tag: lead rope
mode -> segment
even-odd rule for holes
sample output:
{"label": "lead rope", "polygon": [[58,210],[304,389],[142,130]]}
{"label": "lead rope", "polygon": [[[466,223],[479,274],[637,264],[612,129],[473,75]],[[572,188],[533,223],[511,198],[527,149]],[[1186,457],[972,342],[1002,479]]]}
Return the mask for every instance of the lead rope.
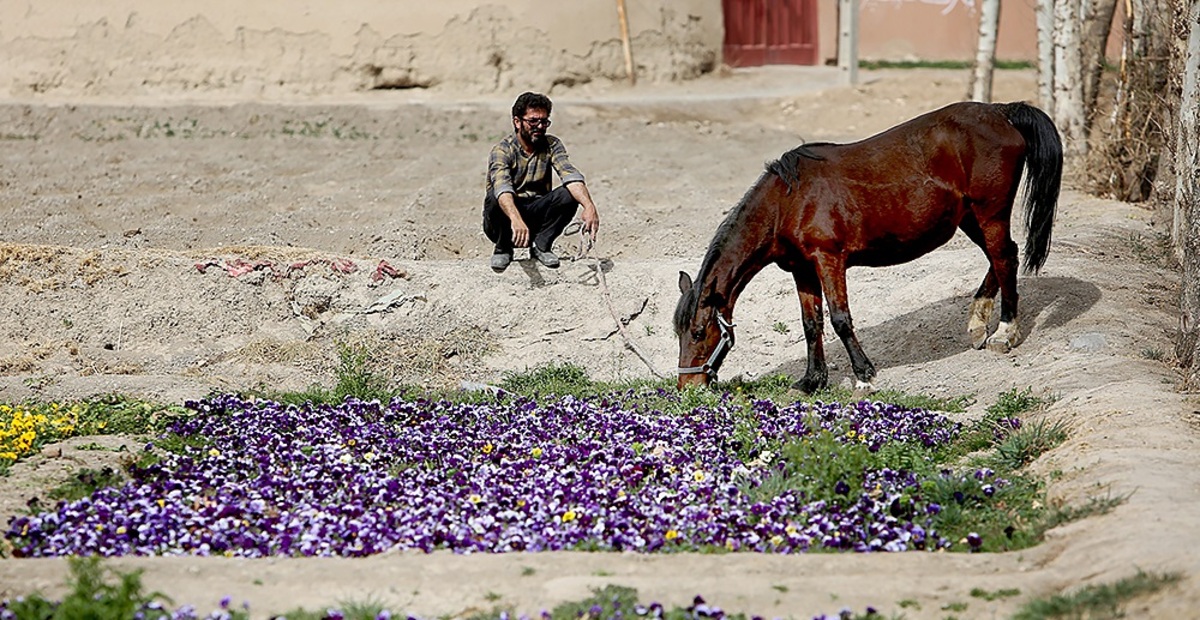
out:
{"label": "lead rope", "polygon": [[591,255],[595,240],[594,236],[587,233],[580,222],[572,222],[572,226],[577,224],[580,237],[579,251],[570,259],[575,262],[590,258],[597,276],[605,302],[619,332],[623,339],[625,348],[635,354],[647,367],[652,374],[659,379],[668,378],[658,371],[628,334],[624,324],[620,319],[615,311],[600,258]]}

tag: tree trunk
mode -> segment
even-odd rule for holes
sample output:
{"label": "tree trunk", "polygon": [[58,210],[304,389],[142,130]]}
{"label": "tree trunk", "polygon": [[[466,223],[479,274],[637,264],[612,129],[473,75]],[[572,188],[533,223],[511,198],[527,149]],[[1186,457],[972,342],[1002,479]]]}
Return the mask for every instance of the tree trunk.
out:
{"label": "tree trunk", "polygon": [[1053,113],[1055,107],[1054,102],[1054,58],[1055,54],[1054,41],[1055,0],[1037,0],[1036,13],[1038,57],[1038,90],[1040,107],[1049,113]]}
{"label": "tree trunk", "polygon": [[1085,0],[1082,5],[1081,26],[1080,32],[1082,49],[1081,55],[1082,81],[1084,108],[1088,113],[1085,119],[1085,128],[1090,127],[1095,110],[1106,60],[1106,48],[1116,7],[1117,0]]}
{"label": "tree trunk", "polygon": [[992,99],[992,93],[993,75],[1000,10],[1000,0],[984,0],[982,4],[980,18],[978,44],[974,70],[972,76],[972,85],[971,100],[979,102],[990,103]]}
{"label": "tree trunk", "polygon": [[1200,158],[1198,158],[1197,127],[1200,118],[1200,0],[1185,0],[1183,8],[1187,17],[1187,44],[1181,55],[1183,80],[1180,98],[1175,144],[1176,181],[1175,194],[1175,210],[1182,213],[1185,226],[1180,245],[1183,249],[1180,336],[1176,344],[1176,350],[1181,366],[1186,368],[1185,387],[1193,389],[1200,385],[1200,369],[1194,364],[1200,354]]}
{"label": "tree trunk", "polygon": [[1052,115],[1064,139],[1064,153],[1069,159],[1077,160],[1087,153],[1086,115],[1084,107],[1082,59],[1080,49],[1080,30],[1081,4],[1089,0],[1055,0],[1054,52],[1054,106]]}

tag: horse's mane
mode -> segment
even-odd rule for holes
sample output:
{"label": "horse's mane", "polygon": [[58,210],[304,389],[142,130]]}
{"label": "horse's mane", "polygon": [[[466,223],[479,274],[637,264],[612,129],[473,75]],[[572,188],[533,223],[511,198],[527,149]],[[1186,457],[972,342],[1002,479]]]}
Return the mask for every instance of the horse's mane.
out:
{"label": "horse's mane", "polygon": [[777,175],[788,187],[789,191],[794,190],[799,178],[799,166],[805,160],[824,160],[825,158],[812,151],[809,147],[832,144],[827,142],[805,143],[783,154],[779,159],[769,162],[766,166],[767,172]]}
{"label": "horse's mane", "polygon": [[824,160],[825,158],[812,151],[807,147],[832,144],[825,142],[816,143],[806,143],[784,153],[781,157],[766,164],[764,174],[748,189],[740,200],[720,224],[707,250],[699,272],[690,290],[681,296],[674,317],[674,326],[677,335],[683,331],[694,316],[698,306],[701,284],[706,280],[708,272],[727,244],[735,225],[745,208],[753,191],[761,186],[766,176],[774,174],[786,183],[791,192],[799,179],[799,170],[801,162],[805,160]]}

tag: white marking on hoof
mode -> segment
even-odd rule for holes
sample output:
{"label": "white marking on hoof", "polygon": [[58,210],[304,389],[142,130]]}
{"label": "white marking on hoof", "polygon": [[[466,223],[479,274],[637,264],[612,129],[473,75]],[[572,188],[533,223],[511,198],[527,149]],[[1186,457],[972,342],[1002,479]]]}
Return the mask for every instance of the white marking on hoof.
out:
{"label": "white marking on hoof", "polygon": [[968,332],[973,349],[981,349],[988,341],[988,324],[994,311],[995,303],[995,297],[986,298],[975,298],[970,305],[968,327]]}
{"label": "white marking on hoof", "polygon": [[987,348],[992,351],[1000,353],[1006,353],[1016,346],[1019,335],[1019,331],[1016,320],[1012,322],[1000,322],[994,334],[987,339]]}
{"label": "white marking on hoof", "polygon": [[866,398],[876,390],[871,382],[864,382],[860,380],[856,379],[854,383],[854,388],[852,392],[851,398],[855,400],[861,400]]}

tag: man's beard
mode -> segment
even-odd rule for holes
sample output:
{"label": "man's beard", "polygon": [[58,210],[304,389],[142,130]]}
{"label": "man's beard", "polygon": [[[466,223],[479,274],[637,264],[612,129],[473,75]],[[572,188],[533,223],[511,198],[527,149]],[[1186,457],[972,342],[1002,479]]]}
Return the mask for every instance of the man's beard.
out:
{"label": "man's beard", "polygon": [[519,134],[523,141],[535,147],[541,147],[546,143],[545,132],[541,132],[537,135],[531,130],[523,128],[519,130]]}

